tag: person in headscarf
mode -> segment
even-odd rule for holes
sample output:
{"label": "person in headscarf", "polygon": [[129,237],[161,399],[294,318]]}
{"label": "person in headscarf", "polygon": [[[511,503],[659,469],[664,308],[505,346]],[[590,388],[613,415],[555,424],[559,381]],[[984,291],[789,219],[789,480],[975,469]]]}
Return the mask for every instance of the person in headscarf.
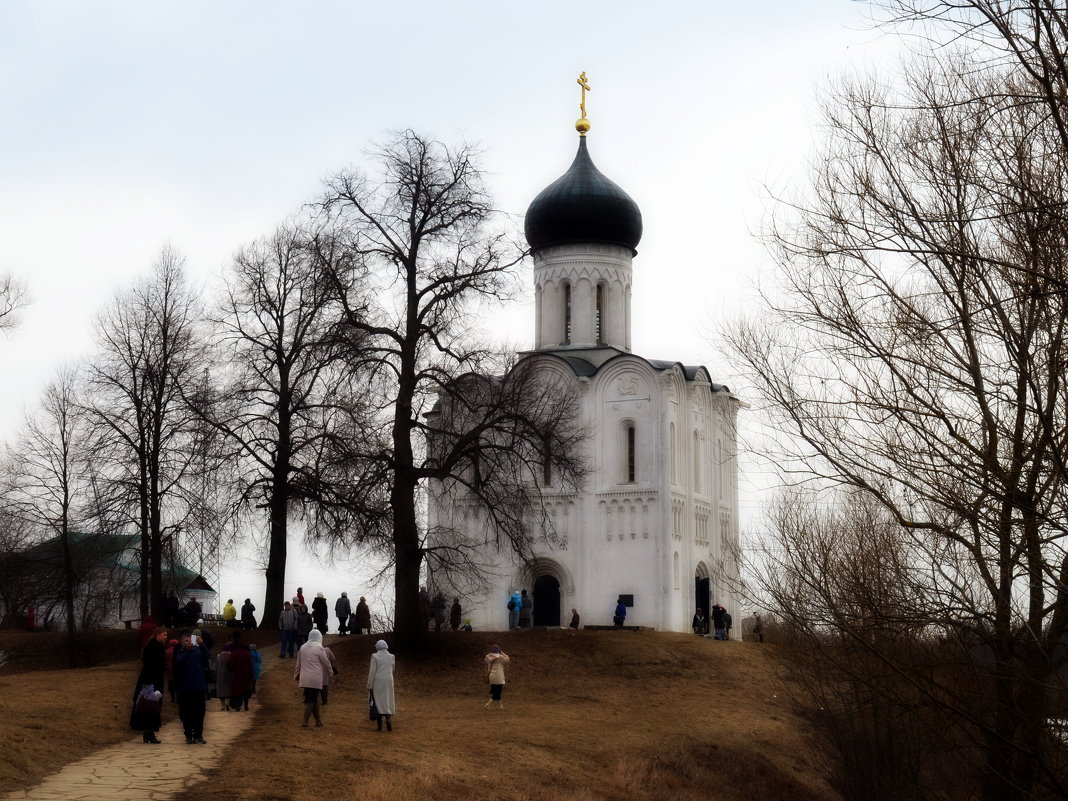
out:
{"label": "person in headscarf", "polygon": [[297,618],[297,644],[298,648],[304,645],[308,640],[309,635],[314,626],[312,615],[308,611],[308,607],[302,604],[299,608]]}
{"label": "person in headscarf", "polygon": [[230,672],[230,708],[236,711],[247,710],[253,684],[253,659],[248,645],[243,642],[241,632],[237,630],[232,637],[232,648],[228,665]]}
{"label": "person in headscarf", "polygon": [[371,614],[365,597],[361,596],[356,608],[355,613],[358,629],[357,633],[360,634],[370,633],[371,625]]}
{"label": "person in headscarf", "polygon": [[387,731],[392,731],[392,717],[395,713],[394,672],[395,666],[395,656],[388,651],[388,644],[383,640],[378,640],[375,645],[376,652],[371,656],[367,685],[370,695],[370,699],[377,711],[377,727],[381,732],[383,718],[385,718]]}
{"label": "person in headscarf", "polygon": [[325,635],[328,630],[328,606],[327,601],[322,592],[318,592],[312,603],[312,615],[315,627]]}
{"label": "person in headscarf", "polygon": [[324,676],[328,676],[331,669],[330,661],[322,644],[322,633],[315,628],[309,633],[308,640],[300,649],[297,655],[297,662],[293,676],[304,693],[304,711],[302,727],[308,727],[309,719],[314,715],[317,727],[322,727],[320,699]]}
{"label": "person in headscarf", "polygon": [[256,608],[249,598],[246,598],[242,606],[240,615],[241,619],[242,628],[246,630],[254,630],[256,627],[256,621],[254,615]]}
{"label": "person in headscarf", "polygon": [[154,733],[160,729],[160,700],[163,696],[142,699],[142,690],[148,686],[155,692],[163,688],[166,674],[166,655],[167,629],[163,627],[156,627],[142,651],[142,668],[139,674],[134,693],[134,704],[131,714],[131,728],[144,731],[144,743],[159,743]]}
{"label": "person in headscarf", "polygon": [[339,636],[346,636],[348,632],[348,623],[350,615],[352,611],[351,604],[346,592],[343,591],[335,603],[335,613],[339,621]]}
{"label": "person in headscarf", "polygon": [[490,652],[485,656],[486,674],[486,680],[489,684],[490,690],[490,698],[483,707],[488,708],[493,701],[497,702],[499,709],[503,709],[502,695],[504,686],[506,682],[505,677],[504,666],[510,662],[510,658],[500,649],[499,645],[493,644],[490,648]]}
{"label": "person in headscarf", "polygon": [[229,711],[230,707],[228,703],[232,690],[232,675],[230,663],[232,643],[225,643],[215,658],[216,672],[216,695],[220,703],[220,711]]}

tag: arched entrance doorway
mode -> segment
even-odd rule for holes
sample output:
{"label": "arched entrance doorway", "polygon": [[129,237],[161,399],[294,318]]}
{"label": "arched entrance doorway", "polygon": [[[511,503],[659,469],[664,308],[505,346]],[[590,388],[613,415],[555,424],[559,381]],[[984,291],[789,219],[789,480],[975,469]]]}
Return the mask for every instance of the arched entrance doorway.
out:
{"label": "arched entrance doorway", "polygon": [[698,608],[702,609],[707,622],[710,618],[711,612],[711,590],[710,579],[706,568],[703,563],[699,564],[695,574],[694,611]]}
{"label": "arched entrance doorway", "polygon": [[533,610],[533,626],[557,627],[561,626],[561,609],[560,582],[552,575],[544,574],[536,579],[533,585],[532,596]]}

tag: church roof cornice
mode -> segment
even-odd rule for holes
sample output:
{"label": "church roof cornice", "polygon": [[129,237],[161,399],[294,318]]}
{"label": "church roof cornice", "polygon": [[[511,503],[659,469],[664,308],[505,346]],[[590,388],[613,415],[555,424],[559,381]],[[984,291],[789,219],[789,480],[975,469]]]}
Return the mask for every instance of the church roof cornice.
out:
{"label": "church roof cornice", "polygon": [[550,357],[558,360],[570,367],[577,377],[593,377],[610,366],[629,359],[642,363],[655,372],[664,373],[677,369],[688,383],[707,384],[713,393],[722,392],[731,394],[729,386],[713,382],[707,369],[702,365],[686,365],[682,362],[650,359],[612,347],[607,346],[598,348],[572,348],[542,349],[523,353],[524,358],[531,357]]}

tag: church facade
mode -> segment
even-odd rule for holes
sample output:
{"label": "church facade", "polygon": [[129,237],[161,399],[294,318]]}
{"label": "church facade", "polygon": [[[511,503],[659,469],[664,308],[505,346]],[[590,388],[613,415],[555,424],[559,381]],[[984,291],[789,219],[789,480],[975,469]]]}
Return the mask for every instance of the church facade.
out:
{"label": "church facade", "polygon": [[[627,624],[671,631],[689,631],[695,607],[725,606],[738,622],[738,476],[735,429],[740,403],[727,387],[714,382],[705,367],[644,358],[631,351],[632,265],[642,233],[642,216],[635,202],[594,166],[582,126],[578,152],[569,170],[534,199],[526,214],[525,233],[533,256],[536,300],[534,350],[524,354],[577,389],[580,422],[587,430],[587,478],[579,490],[554,485],[553,477],[545,474],[540,496],[553,535],[537,541],[533,560],[519,560],[513,553],[489,551],[479,557],[489,572],[489,589],[460,599],[475,629],[506,629],[508,622],[507,599],[512,592],[525,589],[533,600],[533,625],[567,626],[574,607],[585,625],[610,625],[618,597],[628,604]],[[428,528],[482,525],[456,488],[429,487]]]}

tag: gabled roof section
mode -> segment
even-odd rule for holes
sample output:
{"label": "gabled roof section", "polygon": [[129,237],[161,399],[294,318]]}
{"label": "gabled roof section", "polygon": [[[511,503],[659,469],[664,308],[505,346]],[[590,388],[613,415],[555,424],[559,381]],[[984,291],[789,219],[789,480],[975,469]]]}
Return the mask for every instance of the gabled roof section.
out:
{"label": "gabled roof section", "polygon": [[654,360],[606,346],[597,348],[581,349],[570,348],[552,349],[541,349],[524,353],[524,357],[541,356],[549,356],[568,364],[577,377],[592,377],[611,362],[628,357],[643,361],[656,371],[666,372],[678,367],[688,382],[701,381],[708,381],[712,392],[731,392],[728,386],[712,382],[707,368],[701,365],[689,366],[677,361]]}

